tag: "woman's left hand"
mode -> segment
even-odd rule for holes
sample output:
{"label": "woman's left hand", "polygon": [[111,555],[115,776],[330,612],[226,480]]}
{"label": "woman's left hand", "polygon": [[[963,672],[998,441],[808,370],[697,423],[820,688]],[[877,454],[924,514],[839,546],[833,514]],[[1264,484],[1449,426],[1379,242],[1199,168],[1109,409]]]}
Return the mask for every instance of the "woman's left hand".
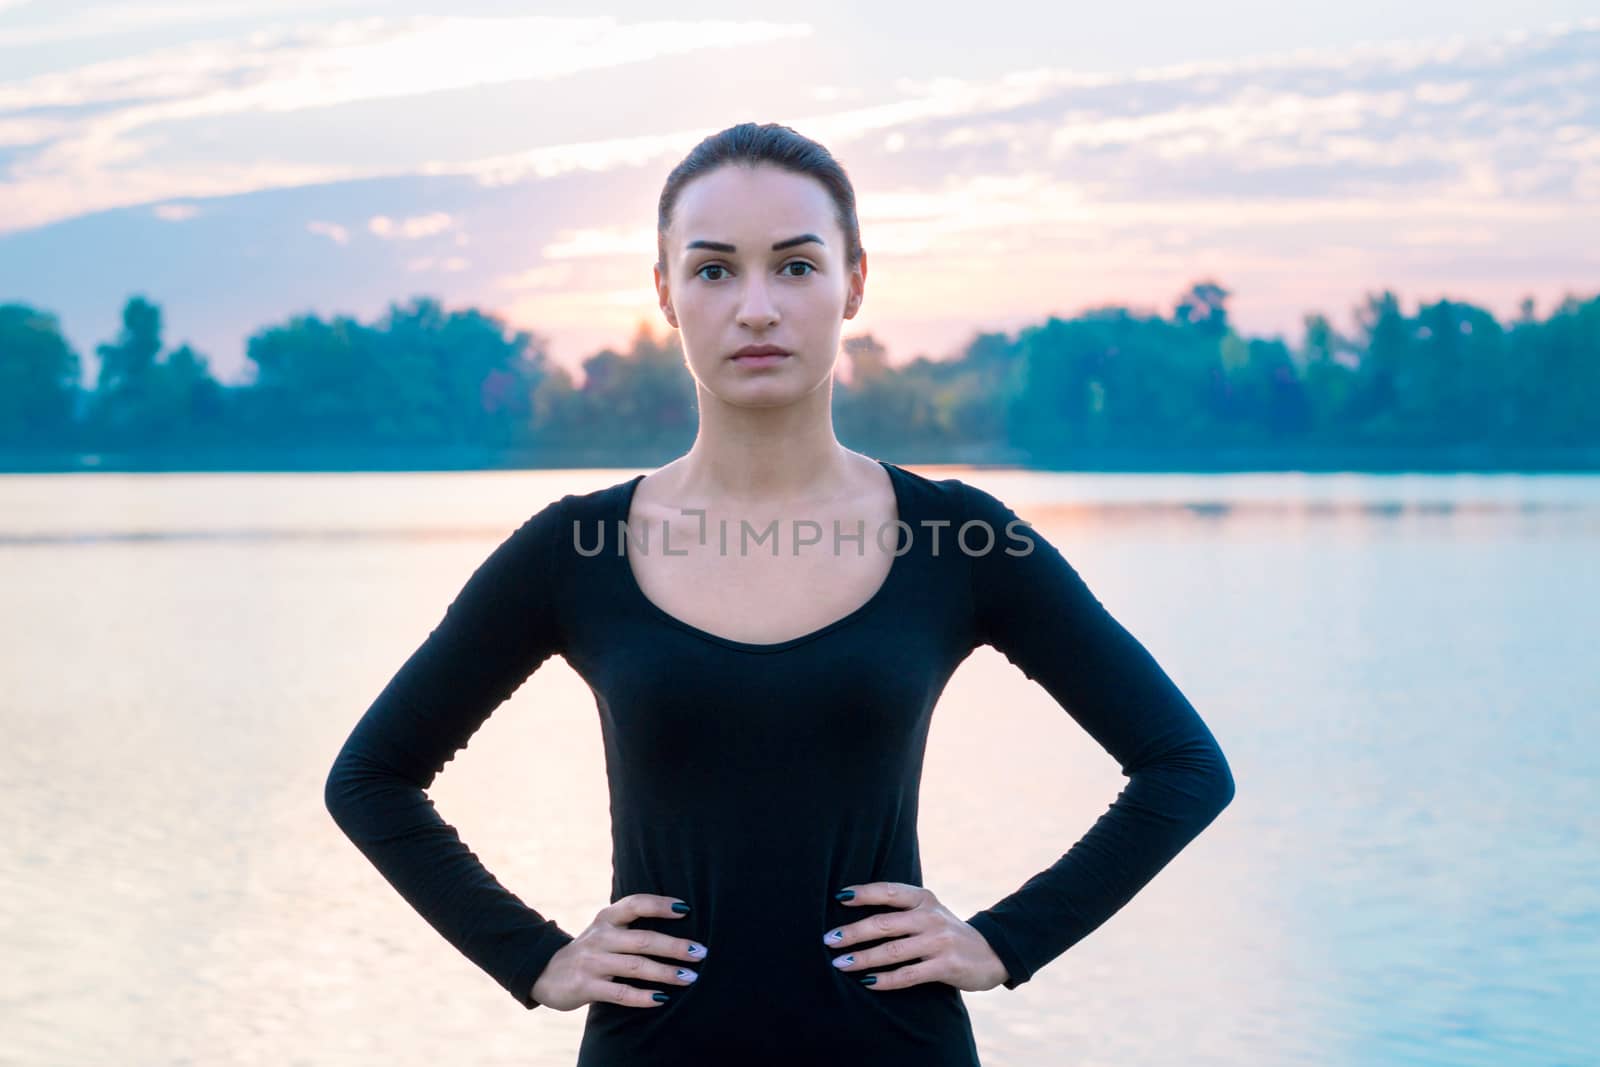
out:
{"label": "woman's left hand", "polygon": [[877,990],[898,989],[927,982],[943,982],[967,991],[983,991],[1002,984],[1008,977],[1007,970],[982,934],[942,905],[929,888],[895,882],[876,882],[844,887],[854,890],[854,898],[842,902],[847,906],[888,905],[906,910],[874,914],[824,933],[823,940],[830,948],[848,949],[851,945],[894,938],[868,949],[839,954],[833,964],[845,972],[866,972],[878,967],[901,964],[891,971],[877,973],[868,988]]}

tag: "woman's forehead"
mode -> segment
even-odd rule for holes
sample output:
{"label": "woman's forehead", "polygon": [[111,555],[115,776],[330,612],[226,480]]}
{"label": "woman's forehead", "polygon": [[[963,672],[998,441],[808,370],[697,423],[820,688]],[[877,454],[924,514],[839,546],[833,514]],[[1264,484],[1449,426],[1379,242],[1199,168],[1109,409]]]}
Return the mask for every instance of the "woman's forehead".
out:
{"label": "woman's forehead", "polygon": [[681,193],[674,221],[678,237],[684,242],[697,239],[728,241],[738,234],[755,240],[770,234],[775,241],[807,230],[818,232],[832,220],[833,206],[826,189],[815,179],[770,168],[723,167],[686,185]]}

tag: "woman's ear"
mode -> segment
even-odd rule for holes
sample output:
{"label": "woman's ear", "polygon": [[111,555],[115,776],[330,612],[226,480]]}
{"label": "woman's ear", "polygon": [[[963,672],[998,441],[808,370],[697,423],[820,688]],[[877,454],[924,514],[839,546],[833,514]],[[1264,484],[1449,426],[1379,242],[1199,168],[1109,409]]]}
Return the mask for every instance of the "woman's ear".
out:
{"label": "woman's ear", "polygon": [[653,281],[657,291],[659,304],[664,316],[673,329],[680,329],[670,298],[670,287],[663,277],[658,263],[652,269]]}
{"label": "woman's ear", "polygon": [[867,269],[866,252],[862,249],[857,267],[851,271],[848,281],[847,297],[844,313],[844,318],[853,318],[857,312],[864,298],[864,285]]}

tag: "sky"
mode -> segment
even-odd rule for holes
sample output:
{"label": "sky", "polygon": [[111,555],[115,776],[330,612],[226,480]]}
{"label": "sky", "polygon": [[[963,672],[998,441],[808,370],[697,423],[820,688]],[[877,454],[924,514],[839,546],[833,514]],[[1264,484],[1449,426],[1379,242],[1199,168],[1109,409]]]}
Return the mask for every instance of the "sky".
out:
{"label": "sky", "polygon": [[1363,295],[1390,287],[1408,308],[1441,297],[1473,301],[1509,319],[1526,296],[1544,313],[1565,295],[1600,292],[1600,22],[1591,3],[1531,1],[1520,6],[1350,1],[1315,11],[1265,3],[970,4],[644,5],[205,0],[121,4],[0,0],[0,302],[22,301],[55,313],[88,368],[134,292],[163,306],[168,344],[194,343],[222,380],[246,380],[248,334],[303,313],[376,319],[390,304],[423,294],[493,312],[538,336],[555,359],[571,366],[604,346],[624,347],[640,323],[666,332],[651,283],[656,199],[666,174],[701,138],[739,121],[782,122],[828,146],[853,177],[870,268],[865,304],[844,335],[871,332],[897,360],[954,354],[979,330],[1006,330],[1110,302],[1166,314],[1188,285],[1205,278],[1223,284],[1240,331],[1299,343],[1306,313],[1323,312],[1346,330]]}

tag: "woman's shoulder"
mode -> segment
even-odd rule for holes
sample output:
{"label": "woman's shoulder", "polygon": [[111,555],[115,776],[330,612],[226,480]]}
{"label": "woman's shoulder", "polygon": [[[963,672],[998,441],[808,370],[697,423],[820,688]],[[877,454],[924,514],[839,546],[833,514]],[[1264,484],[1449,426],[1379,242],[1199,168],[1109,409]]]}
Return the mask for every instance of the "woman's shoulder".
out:
{"label": "woman's shoulder", "polygon": [[615,510],[639,476],[630,477],[586,491],[567,492],[553,498],[528,517],[525,524],[545,525],[554,524],[571,519],[579,520],[605,516]]}
{"label": "woman's shoulder", "polygon": [[587,540],[593,539],[592,533],[578,533],[593,530],[597,521],[601,523],[619,506],[621,493],[626,492],[633,478],[587,491],[564,493],[553,498],[523,519],[503,540],[493,556],[505,559],[504,566],[541,567],[562,567],[574,553],[571,548],[580,536]]}
{"label": "woman's shoulder", "polygon": [[920,473],[893,463],[889,464],[903,476],[903,482],[914,501],[916,514],[925,521],[948,521],[956,525],[972,519],[988,520],[1004,516],[1009,510],[999,498],[962,477],[952,475],[942,476]]}

